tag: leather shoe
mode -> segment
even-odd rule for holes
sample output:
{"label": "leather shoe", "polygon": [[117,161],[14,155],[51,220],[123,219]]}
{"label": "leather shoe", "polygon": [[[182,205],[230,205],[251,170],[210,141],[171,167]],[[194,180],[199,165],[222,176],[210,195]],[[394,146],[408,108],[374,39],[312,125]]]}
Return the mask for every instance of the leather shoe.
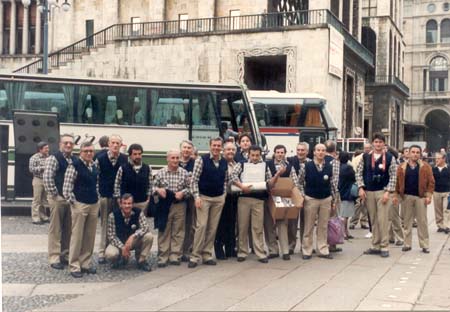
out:
{"label": "leather shoe", "polygon": [[172,261],[169,261],[169,264],[172,265],[179,266],[180,265],[180,261],[176,260]]}
{"label": "leather shoe", "polygon": [[450,228],[445,228],[444,230],[445,234],[449,234],[450,232]]}
{"label": "leather shoe", "polygon": [[398,241],[394,244],[397,246],[401,246],[405,243],[402,241]]}
{"label": "leather shoe", "polygon": [[389,251],[381,251],[380,254],[380,256],[384,258],[389,257]]}
{"label": "leather shoe", "polygon": [[64,269],[64,265],[62,263],[58,262],[56,263],[54,263],[50,264],[51,268],[58,270],[62,270]]}
{"label": "leather shoe", "polygon": [[426,254],[430,253],[429,249],[427,248],[422,248],[422,252],[424,253],[428,253]]}
{"label": "leather shoe", "polygon": [[237,261],[239,262],[243,262],[247,259],[244,257],[237,257]]}
{"label": "leather shoe", "polygon": [[443,232],[446,230],[443,228],[438,228],[437,230],[438,234],[439,232]]}
{"label": "leather shoe", "polygon": [[92,267],[88,268],[81,268],[81,272],[83,273],[92,274],[96,274],[97,272],[95,267]]}
{"label": "leather shoe", "polygon": [[277,253],[275,254],[269,254],[268,259],[278,258],[279,256],[279,254]]}
{"label": "leather shoe", "polygon": [[355,225],[350,225],[349,228],[350,229],[352,230],[355,229]]}
{"label": "leather shoe", "polygon": [[197,267],[198,264],[195,262],[193,262],[189,261],[188,266],[188,268],[193,268]]}
{"label": "leather shoe", "polygon": [[151,270],[151,265],[146,261],[142,261],[144,262],[139,262],[137,265],[137,267],[138,269],[143,271],[150,272]]}
{"label": "leather shoe", "polygon": [[304,260],[309,260],[313,257],[310,255],[303,255],[302,258]]}
{"label": "leather shoe", "polygon": [[98,264],[106,264],[107,262],[105,258],[106,257],[99,257],[98,260]]}
{"label": "leather shoe", "polygon": [[261,263],[264,263],[265,264],[269,262],[267,257],[263,258],[261,258],[257,260]]}
{"label": "leather shoe", "polygon": [[336,247],[337,248],[329,249],[329,252],[342,252],[343,249],[342,248]]}
{"label": "leather shoe", "polygon": [[204,261],[203,264],[208,265],[216,265],[217,263],[215,260],[211,259],[210,260]]}
{"label": "leather shoe", "polygon": [[83,273],[79,271],[73,271],[75,272],[70,272],[71,276],[75,278],[81,278],[83,277]]}
{"label": "leather shoe", "polygon": [[291,258],[289,254],[284,254],[282,257],[283,260],[290,260]]}
{"label": "leather shoe", "polygon": [[157,264],[158,268],[163,268],[167,267],[167,263],[164,263],[162,262]]}
{"label": "leather shoe", "polygon": [[185,255],[182,255],[180,260],[182,261],[180,262],[189,262],[189,257]]}
{"label": "leather shoe", "polygon": [[404,246],[402,249],[403,252],[406,252],[411,250],[411,247]]}
{"label": "leather shoe", "polygon": [[381,251],[377,249],[370,248],[368,249],[365,251],[364,250],[364,254],[369,255],[377,255],[381,254]]}
{"label": "leather shoe", "polygon": [[328,259],[333,259],[333,256],[330,254],[326,255],[320,255],[317,257],[321,258]]}
{"label": "leather shoe", "polygon": [[395,240],[389,240],[389,241],[390,244],[394,244],[395,242]]}

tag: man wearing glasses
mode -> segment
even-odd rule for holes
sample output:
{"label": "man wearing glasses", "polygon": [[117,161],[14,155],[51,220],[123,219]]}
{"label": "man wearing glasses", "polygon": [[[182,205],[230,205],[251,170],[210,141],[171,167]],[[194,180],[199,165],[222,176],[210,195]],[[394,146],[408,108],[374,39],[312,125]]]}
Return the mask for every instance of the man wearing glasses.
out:
{"label": "man wearing glasses", "polygon": [[43,177],[44,188],[47,193],[48,200],[50,208],[50,221],[48,239],[48,255],[50,266],[54,269],[62,270],[68,262],[69,247],[71,228],[71,216],[69,204],[65,200],[63,196],[63,187],[64,177],[67,168],[75,159],[72,153],[74,142],[73,136],[68,134],[62,134],[59,145],[60,150],[53,155],[49,156],[46,161]]}
{"label": "man wearing glasses", "polygon": [[70,274],[75,278],[83,277],[83,273],[96,274],[96,269],[91,263],[94,246],[97,221],[99,209],[98,174],[99,172],[96,165],[93,160],[94,154],[94,148],[91,142],[83,142],[80,147],[80,158],[74,161],[68,168],[65,175],[63,189],[63,193],[66,200],[70,203],[72,220],[72,229],[69,254],[69,264]]}

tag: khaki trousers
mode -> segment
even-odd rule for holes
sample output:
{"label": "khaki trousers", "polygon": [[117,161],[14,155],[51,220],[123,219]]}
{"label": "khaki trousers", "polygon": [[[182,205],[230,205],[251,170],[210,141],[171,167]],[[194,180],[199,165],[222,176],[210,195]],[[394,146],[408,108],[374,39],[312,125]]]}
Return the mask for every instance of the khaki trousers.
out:
{"label": "khaki trousers", "polygon": [[405,247],[412,247],[412,226],[415,218],[417,225],[417,231],[419,240],[419,244],[420,248],[429,248],[429,238],[427,216],[427,208],[425,205],[424,199],[417,196],[409,195],[404,195],[403,205],[405,218],[404,222],[405,226]]}
{"label": "khaki trousers", "polygon": [[305,220],[305,228],[303,236],[302,249],[303,255],[311,255],[313,247],[313,239],[314,225],[317,218],[318,218],[316,232],[317,239],[316,246],[316,250],[319,255],[329,255],[329,250],[327,240],[328,223],[330,216],[332,198],[331,196],[324,199],[316,199],[309,196],[305,196],[304,212]]}
{"label": "khaki trousers", "polygon": [[68,260],[71,231],[71,216],[70,207],[66,200],[61,196],[58,196],[54,198],[48,197],[48,201],[50,206],[50,220],[48,236],[48,259],[50,264],[61,262],[61,259]]}
{"label": "khaki trousers", "polygon": [[113,200],[118,200],[114,198],[100,197],[99,203],[100,215],[100,243],[98,253],[99,258],[105,257],[105,251],[107,243],[107,222],[109,214],[112,212]]}
{"label": "khaki trousers", "polygon": [[144,201],[144,202],[133,203],[133,206],[136,208],[140,209],[145,216],[147,216],[148,201]]}
{"label": "khaki trousers", "polygon": [[203,195],[199,195],[202,200],[202,206],[196,209],[196,216],[195,231],[193,245],[193,249],[190,261],[199,263],[200,259],[207,261],[213,259],[214,242],[218,225],[225,200],[225,192],[223,195],[215,197],[211,197]]}
{"label": "khaki trousers", "polygon": [[439,229],[445,229],[449,227],[450,227],[450,210],[447,209],[449,192],[434,192],[433,195],[435,218],[435,220],[436,224]]}
{"label": "khaki trousers", "polygon": [[238,202],[238,257],[247,257],[249,253],[249,245],[248,232],[251,225],[252,243],[252,247],[256,256],[260,259],[265,258],[266,256],[264,248],[263,225],[264,221],[264,200],[248,197],[239,197]]}
{"label": "khaki trousers", "polygon": [[91,267],[91,263],[94,246],[99,206],[98,202],[94,204],[85,204],[76,201],[71,205],[72,227],[69,255],[69,268],[70,272],[80,271],[81,268],[87,269]]}
{"label": "khaki trousers", "polygon": [[399,205],[396,205],[392,204],[389,210],[389,239],[392,240],[403,242],[404,240],[404,235],[399,213]]}
{"label": "khaki trousers", "polygon": [[356,226],[360,221],[361,226],[368,226],[368,211],[367,207],[365,203],[361,201],[361,197],[356,200],[355,207],[355,212],[353,216],[350,221],[350,225]]}
{"label": "khaki trousers", "polygon": [[389,211],[392,205],[392,201],[391,197],[385,204],[382,204],[382,198],[385,191],[381,190],[379,191],[366,191],[366,199],[365,203],[370,217],[372,228],[372,248],[376,250],[388,251],[389,243]]}
{"label": "khaki trousers", "polygon": [[[147,260],[147,259],[150,254],[153,241],[153,237],[151,233],[147,232],[144,236],[139,238],[135,238],[133,241],[131,250],[135,250],[136,261],[140,263]],[[105,257],[108,261],[113,262],[117,261],[121,253],[120,249],[110,243],[105,250]]]}
{"label": "khaki trousers", "polygon": [[185,228],[184,240],[183,245],[182,251],[184,256],[190,256],[191,252],[192,252],[196,220],[196,210],[195,206],[194,201],[191,197],[186,205]]}
{"label": "khaki trousers", "polygon": [[288,230],[288,219],[284,219],[282,220],[276,220],[276,227],[281,254],[286,255],[290,254],[289,253],[289,249]]}
{"label": "khaki trousers", "polygon": [[158,232],[158,263],[165,263],[169,260],[170,261],[179,261],[182,253],[182,249],[184,238],[185,232],[185,222],[186,202],[181,202],[172,204],[170,208],[167,223],[164,232]]}
{"label": "khaki trousers", "polygon": [[[279,246],[278,248],[276,229],[276,225],[273,220],[270,210],[269,206],[266,204],[264,206],[264,217],[263,215],[264,221],[264,236],[268,249],[269,254],[279,254]],[[238,209],[239,211],[239,206]]]}
{"label": "khaki trousers", "polygon": [[299,228],[299,217],[295,218],[297,219],[292,219],[288,220],[288,229],[287,229],[289,249],[290,251],[294,251],[297,243],[297,235]]}
{"label": "khaki trousers", "polygon": [[45,221],[49,219],[46,214],[45,204],[48,204],[46,198],[46,194],[44,186],[43,179],[37,177],[33,177],[32,183],[33,191],[32,212],[31,210],[32,221],[35,222]]}

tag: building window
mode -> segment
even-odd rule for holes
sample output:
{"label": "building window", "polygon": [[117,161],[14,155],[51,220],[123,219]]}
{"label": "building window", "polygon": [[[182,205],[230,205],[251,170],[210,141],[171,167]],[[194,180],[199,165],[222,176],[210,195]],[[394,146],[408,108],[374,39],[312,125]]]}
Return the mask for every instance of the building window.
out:
{"label": "building window", "polygon": [[94,20],[86,20],[85,23],[86,29],[87,45],[88,47],[92,47],[94,44],[94,37],[92,36],[94,33]]}
{"label": "building window", "polygon": [[236,9],[238,10],[230,10],[231,25],[231,29],[233,30],[241,28],[240,27],[240,10]]}
{"label": "building window", "polygon": [[443,11],[448,11],[450,8],[450,4],[448,2],[444,2],[446,3],[443,3]]}
{"label": "building window", "polygon": [[443,91],[447,91],[448,81],[448,62],[445,58],[441,56],[436,56],[438,57],[433,58],[430,64],[429,78],[430,84],[430,91],[434,91],[436,92]]}
{"label": "building window", "polygon": [[437,22],[434,20],[429,20],[426,25],[426,43],[436,43],[437,41]]}
{"label": "building window", "polygon": [[450,43],[450,19],[443,19],[441,23],[441,42],[444,43]]}
{"label": "building window", "polygon": [[179,28],[180,32],[187,32],[188,28],[188,14],[179,14]]}
{"label": "building window", "polygon": [[133,17],[131,18],[132,28],[132,35],[134,35],[135,36],[140,34],[140,32],[141,24],[140,26],[141,21],[140,17]]}
{"label": "building window", "polygon": [[430,14],[431,13],[435,12],[436,8],[436,5],[432,3],[427,6],[427,10]]}
{"label": "building window", "polygon": [[333,14],[337,17],[339,18],[340,16],[339,12],[340,10],[340,0],[330,0],[330,9]]}

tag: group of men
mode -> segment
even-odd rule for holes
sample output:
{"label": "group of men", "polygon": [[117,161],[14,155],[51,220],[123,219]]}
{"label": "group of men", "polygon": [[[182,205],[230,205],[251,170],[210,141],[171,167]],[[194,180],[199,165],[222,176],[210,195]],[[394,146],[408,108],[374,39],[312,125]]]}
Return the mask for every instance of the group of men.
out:
{"label": "group of men", "polygon": [[[122,138],[113,134],[103,143],[105,147],[95,154],[92,143],[86,142],[80,145],[79,158],[73,155],[74,140],[72,135],[61,135],[59,151],[50,156],[46,142],[38,145],[39,152],[30,159],[30,170],[34,176],[33,182],[36,205],[33,201],[33,222],[45,221],[45,214],[40,210],[38,201],[42,199],[45,189],[50,207],[50,221],[48,245],[49,264],[54,269],[63,269],[67,263],[71,275],[76,278],[97,272],[92,258],[99,213],[101,230],[98,264],[111,263],[112,268],[120,268],[128,262],[131,250],[135,250],[137,267],[145,271],[152,270],[148,260],[153,241],[146,215],[151,215],[158,230],[158,268],[188,262],[188,268],[194,268],[200,264],[217,265],[216,259],[236,257],[238,262],[245,262],[250,252],[255,253],[258,261],[264,263],[281,255],[283,260],[289,260],[296,247],[299,226],[302,258],[309,261],[315,252],[319,258],[332,259],[331,253],[343,250],[327,242],[328,221],[338,211],[340,201],[338,188],[340,166],[334,141],[315,145],[312,159],[308,159],[309,145],[303,141],[297,145],[297,155],[286,158],[286,146],[276,145],[272,160],[264,161],[261,148],[252,144],[252,137],[242,134],[237,145],[232,141],[224,142],[221,137],[210,139],[209,152],[202,156],[195,155],[193,142],[186,140],[180,143],[180,148],[167,151],[167,165],[153,175],[151,167],[142,161],[143,147],[138,144],[130,144],[127,156],[120,152]],[[410,146],[408,156],[401,165],[394,155],[386,149],[384,134],[376,133],[373,137],[372,144],[359,158],[354,160],[360,210],[367,209],[372,231],[372,246],[364,253],[389,257],[390,226],[402,217],[404,237],[403,252],[411,250],[411,231],[414,220],[418,225],[419,244],[423,252],[429,253],[429,245],[426,207],[434,197],[439,232],[448,233],[447,199],[450,189],[450,172],[445,162],[445,155],[438,154],[435,168],[420,160],[421,150],[420,146]],[[302,204],[297,218],[274,219],[267,203],[272,189],[280,179],[290,179],[302,196]],[[316,228],[316,248],[312,246]],[[403,208],[399,214],[399,200]]]}

